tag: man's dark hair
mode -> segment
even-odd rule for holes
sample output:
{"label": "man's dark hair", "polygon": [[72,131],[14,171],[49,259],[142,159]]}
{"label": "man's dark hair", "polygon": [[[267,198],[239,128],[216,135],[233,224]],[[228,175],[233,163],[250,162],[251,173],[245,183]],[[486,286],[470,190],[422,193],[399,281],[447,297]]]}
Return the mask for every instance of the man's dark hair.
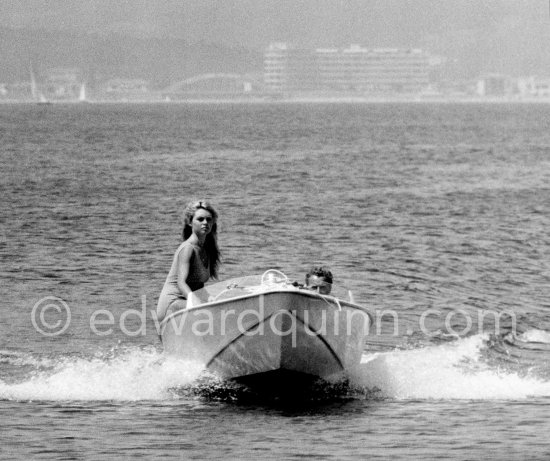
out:
{"label": "man's dark hair", "polygon": [[306,283],[308,279],[309,281],[310,276],[316,276],[324,278],[326,282],[332,284],[333,280],[333,277],[331,271],[326,268],[322,266],[313,266],[306,275]]}

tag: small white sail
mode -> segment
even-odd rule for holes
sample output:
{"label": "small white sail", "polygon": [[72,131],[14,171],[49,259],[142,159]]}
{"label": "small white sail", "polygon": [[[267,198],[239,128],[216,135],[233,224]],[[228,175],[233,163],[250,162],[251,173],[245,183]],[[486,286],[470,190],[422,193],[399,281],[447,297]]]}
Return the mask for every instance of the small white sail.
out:
{"label": "small white sail", "polygon": [[31,95],[34,101],[38,100],[38,91],[36,81],[33,70],[32,63],[30,65],[30,75]]}
{"label": "small white sail", "polygon": [[30,76],[31,94],[33,101],[43,104],[46,103],[50,103],[44,95],[38,88],[33,70],[32,63],[30,65]]}
{"label": "small white sail", "polygon": [[82,83],[79,94],[79,102],[86,102],[87,100],[85,83]]}

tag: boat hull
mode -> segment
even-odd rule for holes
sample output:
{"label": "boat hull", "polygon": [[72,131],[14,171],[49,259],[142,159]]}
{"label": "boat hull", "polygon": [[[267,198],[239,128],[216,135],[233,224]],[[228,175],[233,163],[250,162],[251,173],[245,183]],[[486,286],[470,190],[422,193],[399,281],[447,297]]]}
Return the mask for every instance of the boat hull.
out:
{"label": "boat hull", "polygon": [[199,363],[206,369],[224,379],[236,379],[250,382],[266,376],[302,375],[305,380],[319,378],[327,380],[342,377],[359,363],[363,349],[364,339],[370,324],[368,312],[362,307],[327,296],[296,290],[273,290],[223,301],[204,304],[194,308],[179,311],[171,315],[163,322],[162,339],[166,353]]}

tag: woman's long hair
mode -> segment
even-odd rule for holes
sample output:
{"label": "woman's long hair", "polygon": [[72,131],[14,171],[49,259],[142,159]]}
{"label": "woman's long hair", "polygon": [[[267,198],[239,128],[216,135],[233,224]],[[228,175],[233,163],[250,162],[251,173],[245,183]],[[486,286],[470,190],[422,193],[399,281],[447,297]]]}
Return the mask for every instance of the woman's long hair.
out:
{"label": "woman's long hair", "polygon": [[218,214],[209,202],[202,200],[199,201],[191,202],[184,208],[184,225],[182,235],[184,241],[188,239],[192,234],[192,229],[191,225],[195,212],[199,209],[204,209],[211,213],[213,220],[211,231],[206,237],[204,247],[209,259],[209,267],[210,277],[217,278],[218,267],[221,261],[221,256],[217,241],[217,222]]}

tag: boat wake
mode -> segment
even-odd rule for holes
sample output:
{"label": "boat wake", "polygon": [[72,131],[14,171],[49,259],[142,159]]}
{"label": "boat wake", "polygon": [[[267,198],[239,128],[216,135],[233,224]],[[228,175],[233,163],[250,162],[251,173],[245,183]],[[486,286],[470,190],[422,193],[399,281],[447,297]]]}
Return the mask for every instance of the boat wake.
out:
{"label": "boat wake", "polygon": [[518,339],[523,342],[530,343],[550,344],[550,332],[542,330],[534,329],[530,329],[518,336]]}
{"label": "boat wake", "polygon": [[[521,366],[521,358],[507,350],[502,351],[504,339],[492,338],[488,335],[480,334],[446,343],[415,349],[371,354],[367,353],[363,355],[361,363],[351,379],[354,385],[371,389],[379,389],[381,397],[395,399],[478,399],[482,400],[493,399],[513,400],[534,397],[550,397],[550,376],[542,371],[541,367]],[[520,337],[520,341],[537,340],[550,337],[547,332],[534,331],[525,333]]]}
{"label": "boat wake", "polygon": [[[496,341],[487,335],[476,335],[439,344],[415,349],[373,353],[365,353],[360,364],[347,382],[315,383],[305,391],[296,389],[289,397],[313,401],[337,399],[444,399],[497,399],[514,400],[550,396],[550,374],[547,360],[538,366],[515,366],[522,360],[516,356],[507,357],[502,351],[503,340]],[[197,364],[167,357],[155,347],[131,347],[112,350],[90,356],[73,355],[47,356],[0,349],[0,400],[37,401],[164,401],[199,398],[227,401],[244,401],[252,399],[270,399],[275,396],[259,393],[240,384],[224,382],[203,373]],[[547,343],[550,335],[542,330],[528,330],[516,339],[517,343]],[[493,360],[491,354],[499,356],[500,360]]]}
{"label": "boat wake", "polygon": [[0,361],[10,370],[8,376],[2,375],[0,381],[0,399],[19,400],[38,400],[59,401],[72,400],[85,401],[108,400],[121,401],[164,400],[174,398],[171,388],[193,382],[200,373],[200,369],[194,364],[168,358],[154,348],[129,348],[127,349],[99,353],[91,357],[65,356],[43,357],[29,354],[0,351]]}

